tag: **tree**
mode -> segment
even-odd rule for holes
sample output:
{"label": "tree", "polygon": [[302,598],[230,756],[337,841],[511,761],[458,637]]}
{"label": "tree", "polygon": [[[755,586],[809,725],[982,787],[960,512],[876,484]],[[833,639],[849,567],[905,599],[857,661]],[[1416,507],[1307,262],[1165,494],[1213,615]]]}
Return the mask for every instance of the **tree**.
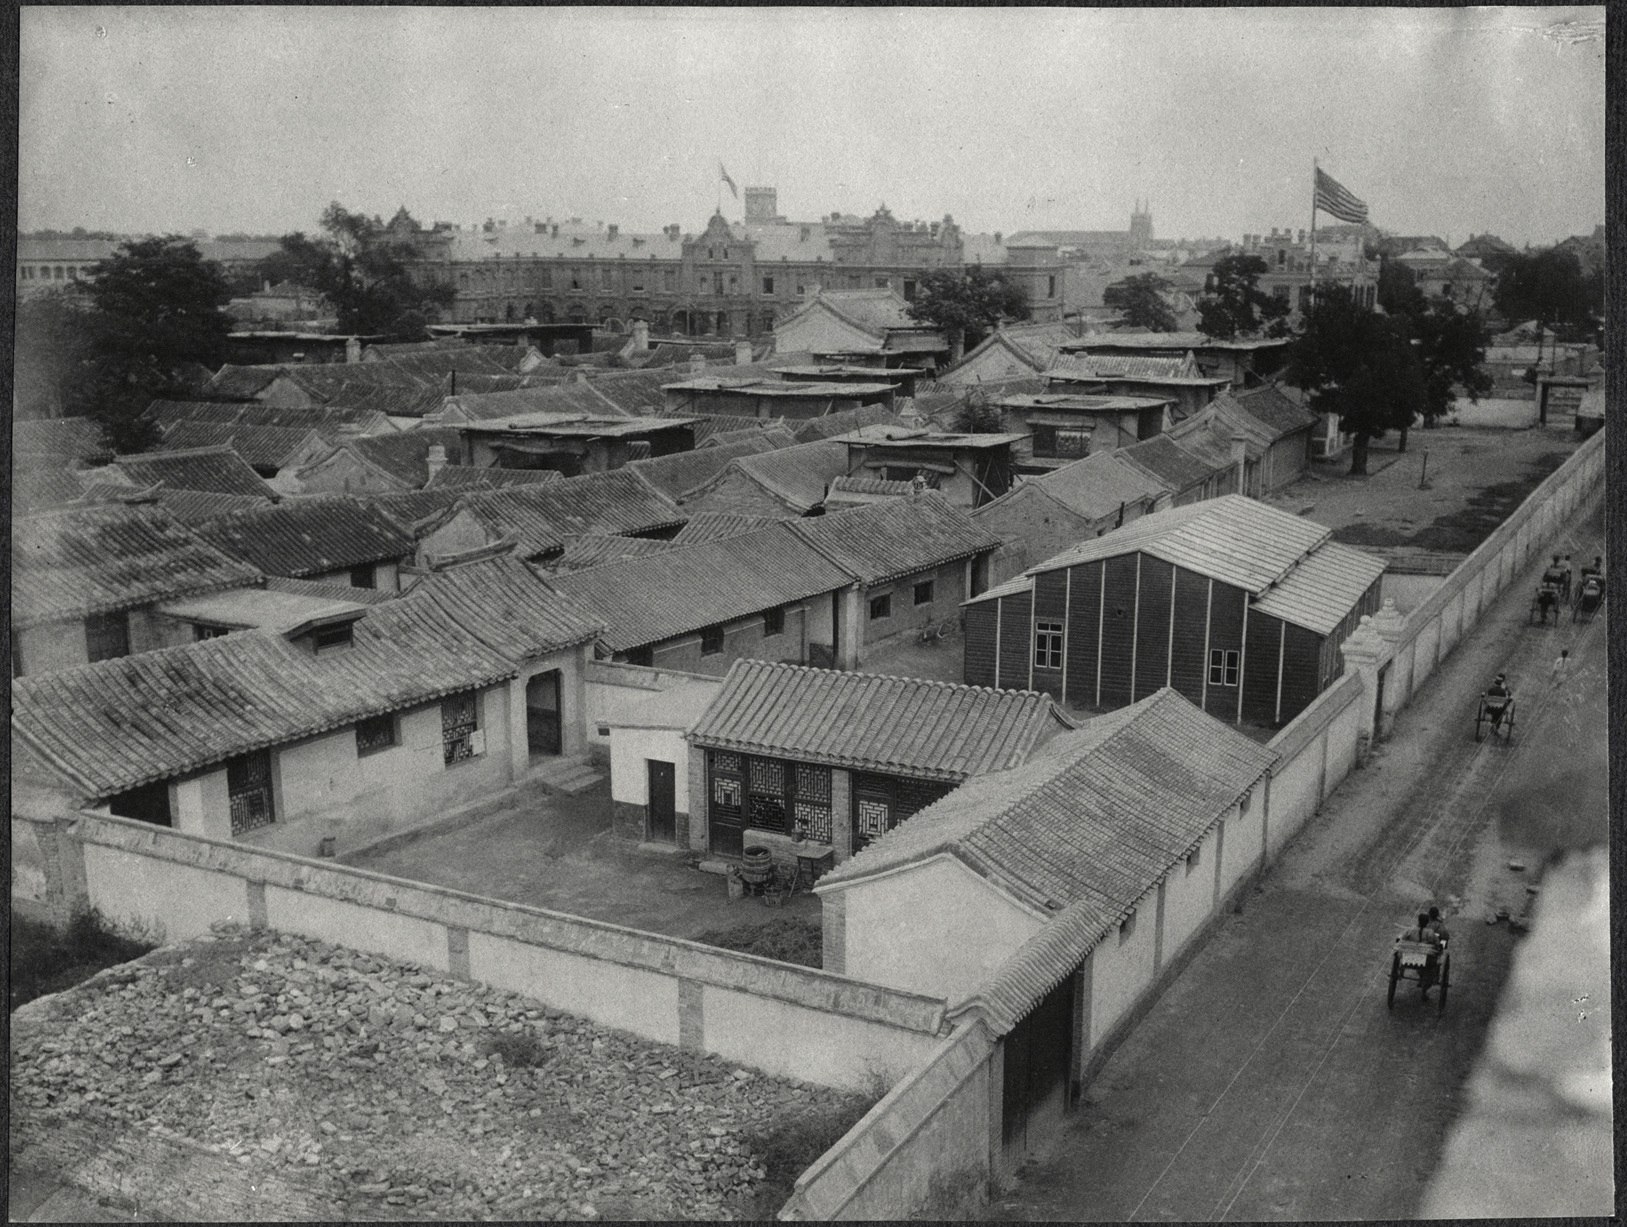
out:
{"label": "tree", "polygon": [[1176,318],[1164,296],[1171,288],[1169,281],[1154,273],[1146,273],[1133,276],[1107,286],[1103,292],[1103,305],[1122,311],[1129,327],[1154,332],[1174,332],[1177,328]]}
{"label": "tree", "polygon": [[81,286],[75,284],[62,290],[25,296],[18,303],[15,316],[14,405],[18,418],[58,417],[85,412],[80,390],[86,381],[92,360],[90,306]]}
{"label": "tree", "polygon": [[1287,335],[1288,302],[1262,292],[1258,287],[1258,279],[1269,271],[1264,259],[1250,255],[1234,255],[1223,258],[1213,266],[1209,287],[1199,301],[1200,329],[1207,337],[1226,339],[1265,332],[1274,337]]}
{"label": "tree", "polygon": [[411,243],[395,236],[377,216],[370,218],[332,202],[321,216],[322,235],[312,238],[299,231],[282,237],[281,249],[259,263],[260,276],[273,282],[290,281],[309,286],[323,293],[336,308],[339,332],[423,339],[424,326],[455,298],[452,285],[437,281],[419,284],[409,270],[418,255]]}
{"label": "tree", "polygon": [[1028,319],[1030,309],[1026,296],[1020,287],[984,272],[981,267],[974,266],[962,271],[944,269],[930,270],[919,279],[915,300],[907,306],[909,316],[942,329],[956,354],[979,343],[987,333],[1004,321]]}
{"label": "tree", "polygon": [[1506,258],[1492,295],[1498,311],[1510,324],[1533,318],[1544,331],[1550,326],[1565,339],[1593,336],[1603,307],[1602,278],[1585,276],[1574,252],[1557,249],[1550,249]]}
{"label": "tree", "polygon": [[[1386,284],[1381,274],[1379,303],[1407,336],[1420,363],[1424,385],[1424,397],[1420,412],[1425,428],[1431,428],[1450,412],[1460,388],[1473,404],[1493,386],[1490,374],[1483,368],[1487,328],[1483,317],[1476,310],[1463,310],[1446,298],[1427,299],[1407,278],[1406,285]],[[1405,450],[1406,431],[1403,426],[1401,450]]]}
{"label": "tree", "polygon": [[1000,433],[1004,428],[1001,412],[990,400],[986,392],[979,388],[972,390],[957,411],[953,420],[953,430],[962,433]]}
{"label": "tree", "polygon": [[1288,382],[1309,392],[1311,409],[1338,414],[1343,430],[1353,435],[1351,476],[1366,476],[1369,441],[1394,429],[1405,430],[1424,408],[1425,379],[1417,351],[1403,323],[1359,306],[1347,286],[1320,287],[1305,318],[1303,328],[1289,347]]}

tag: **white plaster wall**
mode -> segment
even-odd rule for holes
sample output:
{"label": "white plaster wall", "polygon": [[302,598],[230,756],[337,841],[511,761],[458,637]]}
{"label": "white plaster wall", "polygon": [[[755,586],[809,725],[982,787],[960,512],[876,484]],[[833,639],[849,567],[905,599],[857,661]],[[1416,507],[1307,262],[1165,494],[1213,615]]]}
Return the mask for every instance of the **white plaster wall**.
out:
{"label": "white plaster wall", "polygon": [[442,972],[448,971],[448,947],[445,927],[438,923],[300,891],[269,883],[265,888],[267,924],[272,929],[295,933],[351,948],[377,953],[393,959]]}
{"label": "white plaster wall", "polygon": [[678,1044],[678,980],[674,977],[478,932],[469,932],[469,975],[478,981],[521,994],[544,1003],[659,1042]]}
{"label": "white plaster wall", "polygon": [[845,974],[853,978],[957,1001],[971,994],[1045,923],[1017,906],[980,877],[951,857],[941,857],[899,872],[842,888],[845,911]]}
{"label": "white plaster wall", "polygon": [[1358,739],[1362,724],[1362,715],[1365,705],[1373,701],[1364,691],[1361,696],[1336,717],[1329,729],[1327,780],[1329,790],[1352,770],[1355,764]]}
{"label": "white plaster wall", "polygon": [[170,795],[172,820],[177,831],[211,838],[231,839],[228,784],[224,765],[194,776],[172,782]]}
{"label": "white plaster wall", "polygon": [[613,728],[610,739],[611,767],[611,789],[613,801],[642,806],[648,804],[648,777],[647,760],[653,759],[672,763],[675,767],[675,807],[679,813],[688,813],[688,746],[681,730]]}
{"label": "white plaster wall", "polygon": [[766,997],[705,984],[702,997],[705,1048],[725,1059],[779,1076],[853,1090],[867,1090],[878,1074],[893,1083],[923,1061],[939,1043],[936,1037],[815,1010]]}
{"label": "white plaster wall", "polygon": [[1118,1020],[1127,1012],[1153,979],[1156,936],[1156,892],[1155,888],[1138,900],[1135,926],[1130,936],[1121,943],[1119,931],[1115,928],[1094,948],[1092,959],[1091,1011],[1091,1035],[1094,1043],[1099,1043]]}
{"label": "white plaster wall", "polygon": [[1236,806],[1229,811],[1225,820],[1225,833],[1221,851],[1223,858],[1220,879],[1220,891],[1223,896],[1239,882],[1259,868],[1263,833],[1262,815],[1264,804],[1262,787],[1256,787],[1247,814],[1240,814]]}
{"label": "white plaster wall", "polygon": [[1321,768],[1322,743],[1320,738],[1312,738],[1293,759],[1278,762],[1271,779],[1271,811],[1269,831],[1269,853],[1273,858],[1315,812],[1320,802],[1318,791]]}
{"label": "white plaster wall", "polygon": [[83,846],[88,902],[118,927],[127,927],[166,944],[207,935],[215,922],[249,923],[246,881],[236,876],[138,856],[115,849],[88,844]]}
{"label": "white plaster wall", "polygon": [[25,900],[36,903],[47,903],[49,895],[45,858],[39,841],[43,834],[38,825],[13,816],[11,824],[11,887],[13,900]]}
{"label": "white plaster wall", "polygon": [[1447,575],[1428,575],[1396,574],[1387,572],[1382,575],[1380,589],[1381,599],[1393,600],[1398,612],[1405,614],[1415,609],[1445,584]]}
{"label": "white plaster wall", "polygon": [[35,626],[15,631],[17,648],[23,669],[22,676],[30,676],[88,664],[85,624],[82,618]]}
{"label": "white plaster wall", "polygon": [[1213,868],[1217,839],[1212,831],[1199,846],[1197,864],[1189,869],[1184,861],[1178,862],[1169,872],[1165,880],[1163,959],[1166,963],[1176,957],[1212,914],[1214,903],[1214,877]]}

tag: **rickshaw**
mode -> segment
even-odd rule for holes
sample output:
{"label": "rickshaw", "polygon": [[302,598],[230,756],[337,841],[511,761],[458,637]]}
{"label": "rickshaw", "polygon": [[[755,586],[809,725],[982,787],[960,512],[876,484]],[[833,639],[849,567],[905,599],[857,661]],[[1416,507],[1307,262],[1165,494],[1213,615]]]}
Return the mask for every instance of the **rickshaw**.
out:
{"label": "rickshaw", "polygon": [[1550,582],[1545,575],[1543,582],[1536,591],[1530,608],[1529,623],[1534,624],[1540,622],[1546,625],[1551,614],[1557,626],[1564,597],[1562,586],[1557,582]]}
{"label": "rickshaw", "polygon": [[1605,592],[1605,582],[1603,576],[1593,573],[1588,573],[1577,587],[1575,603],[1573,609],[1573,621],[1590,621],[1603,603]]}
{"label": "rickshaw", "polygon": [[1540,584],[1545,588],[1551,585],[1557,589],[1564,600],[1569,601],[1571,597],[1572,578],[1570,568],[1556,560],[1545,569]]}
{"label": "rickshaw", "polygon": [[1490,725],[1494,734],[1500,733],[1506,741],[1511,741],[1515,724],[1516,704],[1512,695],[1502,699],[1491,697],[1482,691],[1475,721],[1475,742],[1483,741],[1486,727]]}
{"label": "rickshaw", "polygon": [[1411,941],[1398,937],[1393,950],[1388,982],[1387,1007],[1393,1008],[1396,986],[1403,980],[1413,980],[1419,983],[1421,996],[1426,995],[1431,987],[1438,985],[1437,1011],[1444,1011],[1449,985],[1450,959],[1447,940],[1443,937],[1436,941]]}

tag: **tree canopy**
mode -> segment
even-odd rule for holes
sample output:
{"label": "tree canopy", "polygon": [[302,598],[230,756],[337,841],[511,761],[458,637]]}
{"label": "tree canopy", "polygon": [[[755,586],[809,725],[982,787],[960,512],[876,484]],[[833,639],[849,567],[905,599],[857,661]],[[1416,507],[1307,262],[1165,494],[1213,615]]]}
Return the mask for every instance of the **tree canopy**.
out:
{"label": "tree canopy", "polygon": [[1483,316],[1476,310],[1466,310],[1444,297],[1429,299],[1406,277],[1387,280],[1381,275],[1378,302],[1406,335],[1420,363],[1424,382],[1424,398],[1419,412],[1425,426],[1430,427],[1450,412],[1460,388],[1473,404],[1492,387],[1492,378],[1483,368],[1487,327]]}
{"label": "tree canopy", "polygon": [[1126,324],[1133,329],[1157,332],[1172,332],[1177,330],[1177,320],[1165,297],[1166,293],[1172,288],[1169,281],[1155,273],[1142,273],[1107,286],[1103,292],[1103,304],[1123,312]]}
{"label": "tree canopy", "polygon": [[1289,382],[1309,392],[1311,409],[1338,414],[1342,429],[1353,436],[1351,475],[1366,475],[1368,443],[1393,429],[1405,431],[1424,410],[1426,393],[1423,366],[1405,321],[1361,307],[1347,286],[1320,287],[1289,350],[1287,373]]}
{"label": "tree canopy", "polygon": [[1213,266],[1210,285],[1199,301],[1199,328],[1205,335],[1217,339],[1226,339],[1263,332],[1272,337],[1287,336],[1289,303],[1258,289],[1258,279],[1269,271],[1264,259],[1250,255],[1234,255],[1223,258]]}
{"label": "tree canopy", "polygon": [[1492,295],[1498,311],[1510,324],[1533,319],[1546,328],[1551,326],[1565,340],[1593,334],[1603,311],[1603,278],[1597,274],[1585,275],[1574,252],[1553,248],[1541,251],[1510,256],[1504,260]]}
{"label": "tree canopy", "polygon": [[339,332],[422,339],[424,326],[454,299],[454,289],[448,282],[417,283],[408,269],[417,254],[409,242],[396,238],[382,219],[351,211],[333,201],[321,216],[322,233],[312,238],[300,231],[282,237],[280,249],[259,263],[260,276],[271,281],[294,281],[322,292],[336,308]]}
{"label": "tree canopy", "polygon": [[1021,288],[985,271],[981,267],[973,266],[964,270],[938,269],[927,272],[918,280],[915,300],[907,307],[910,317],[941,328],[953,343],[972,347],[1002,322],[1027,319],[1030,313],[1027,297]]}

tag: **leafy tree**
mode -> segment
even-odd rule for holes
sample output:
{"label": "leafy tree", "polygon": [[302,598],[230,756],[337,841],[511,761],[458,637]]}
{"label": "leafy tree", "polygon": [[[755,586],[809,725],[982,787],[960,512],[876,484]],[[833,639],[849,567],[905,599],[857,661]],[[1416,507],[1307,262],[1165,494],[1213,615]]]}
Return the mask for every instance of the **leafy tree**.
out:
{"label": "leafy tree", "polygon": [[[1463,310],[1446,298],[1427,299],[1407,278],[1406,285],[1387,287],[1381,275],[1379,299],[1387,314],[1403,329],[1421,365],[1424,382],[1424,400],[1419,413],[1426,428],[1432,427],[1450,411],[1460,388],[1473,404],[1492,387],[1492,378],[1484,368],[1487,325],[1477,310]],[[1404,452],[1406,432],[1402,427],[1402,448]]]}
{"label": "leafy tree", "polygon": [[1318,289],[1301,331],[1289,347],[1288,381],[1309,392],[1311,409],[1338,414],[1343,430],[1353,435],[1351,476],[1366,476],[1369,442],[1393,429],[1405,430],[1424,409],[1425,379],[1419,356],[1403,322],[1361,307],[1346,286],[1332,286]]}
{"label": "leafy tree", "polygon": [[953,430],[962,433],[1000,433],[1004,428],[1002,416],[998,407],[991,402],[986,392],[981,389],[973,389],[956,412],[953,421]]}
{"label": "leafy tree", "polygon": [[75,284],[62,290],[25,296],[18,303],[15,316],[14,405],[18,417],[48,417],[73,415],[86,411],[80,390],[86,382],[92,360],[90,306],[81,286]]}
{"label": "leafy tree", "polygon": [[1270,270],[1264,260],[1253,255],[1233,255],[1221,259],[1212,268],[1212,285],[1199,301],[1200,329],[1207,336],[1221,340],[1263,332],[1274,337],[1287,335],[1288,303],[1258,289],[1258,279]]}
{"label": "leafy tree", "polygon": [[418,254],[409,242],[394,236],[379,217],[350,211],[335,201],[324,210],[321,220],[322,234],[312,239],[300,231],[282,237],[280,250],[259,263],[260,276],[274,282],[289,280],[317,289],[335,305],[339,332],[422,339],[424,327],[454,300],[454,288],[447,283],[418,284],[411,275],[410,266]]}
{"label": "leafy tree", "polygon": [[1144,273],[1129,277],[1106,287],[1103,292],[1103,304],[1123,312],[1127,323],[1132,328],[1156,332],[1174,332],[1177,328],[1176,318],[1164,296],[1172,287],[1167,280],[1154,273]]}
{"label": "leafy tree", "polygon": [[1575,253],[1554,248],[1532,253],[1510,256],[1504,262],[1492,295],[1498,311],[1510,324],[1533,318],[1544,329],[1551,327],[1566,340],[1593,335],[1603,308],[1602,278],[1585,276]]}
{"label": "leafy tree", "polygon": [[941,328],[956,352],[974,346],[1003,321],[1028,319],[1030,312],[1027,297],[1020,287],[974,266],[963,271],[940,269],[927,272],[918,281],[916,298],[907,308],[910,317]]}

